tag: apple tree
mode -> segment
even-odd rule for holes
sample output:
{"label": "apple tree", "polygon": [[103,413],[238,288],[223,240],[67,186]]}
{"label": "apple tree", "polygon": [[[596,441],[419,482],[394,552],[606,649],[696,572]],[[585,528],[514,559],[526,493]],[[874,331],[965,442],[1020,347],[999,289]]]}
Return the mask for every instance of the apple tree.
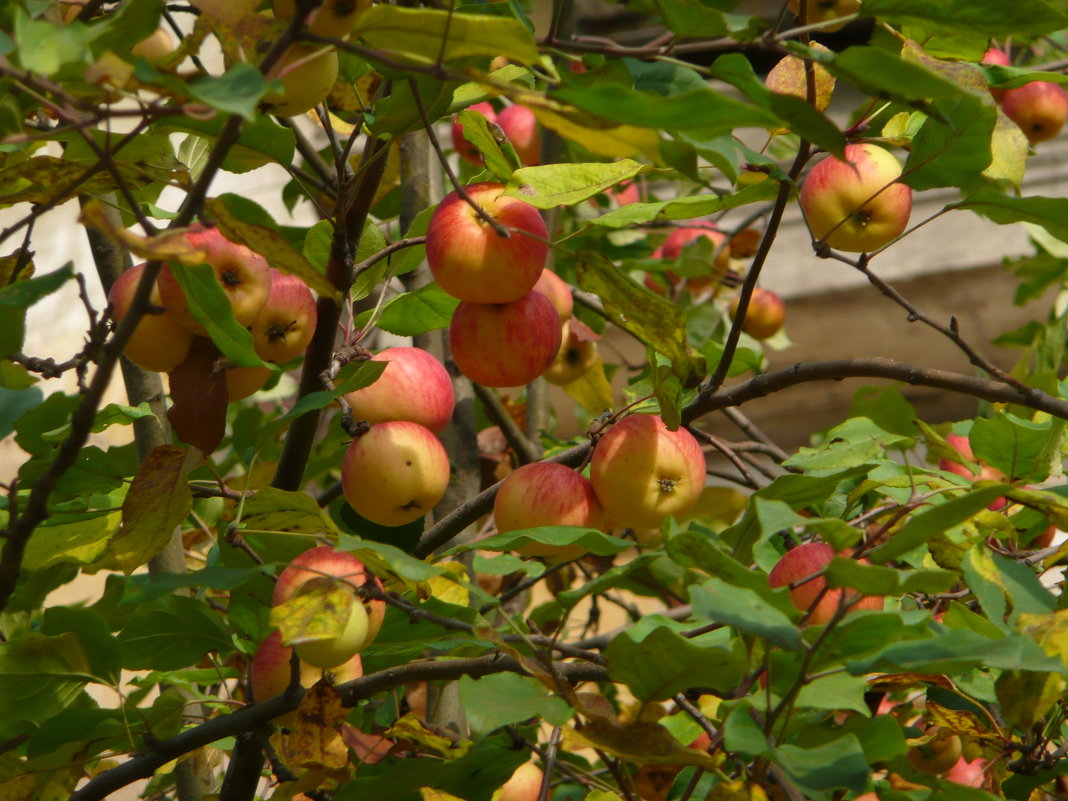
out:
{"label": "apple tree", "polygon": [[[375,3],[365,0],[6,0],[0,18],[0,435],[0,799],[311,799],[566,801],[1045,799],[1068,794],[1068,601],[1063,591],[1068,498],[1064,477],[1068,199],[1035,193],[1024,181],[1028,163],[1068,118],[1065,0],[634,1],[643,35],[588,35],[580,3]],[[959,350],[961,370],[860,352],[770,369],[766,349],[786,347],[782,302],[761,271],[793,256],[775,243],[786,212],[801,207],[817,257],[862,275],[910,325],[929,327]],[[1017,349],[1014,367],[992,361],[989,341],[913,302],[881,273],[881,255],[956,214],[1030,233],[1032,253],[1006,261],[1033,320],[995,340]],[[849,378],[869,383],[840,422],[783,448],[745,414],[751,400]],[[907,398],[913,386],[969,398],[971,420],[923,420]],[[92,259],[38,271],[36,255],[59,233],[85,239]],[[41,313],[88,320],[73,353],[47,337]],[[917,219],[912,202],[935,191],[950,199],[936,214]],[[57,230],[60,209],[76,208],[78,222]]]}

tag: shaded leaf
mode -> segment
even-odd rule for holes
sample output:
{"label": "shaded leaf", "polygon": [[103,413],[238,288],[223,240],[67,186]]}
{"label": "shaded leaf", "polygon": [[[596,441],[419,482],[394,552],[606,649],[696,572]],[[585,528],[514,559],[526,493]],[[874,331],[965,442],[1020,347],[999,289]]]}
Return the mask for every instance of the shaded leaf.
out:
{"label": "shaded leaf", "polygon": [[800,631],[785,613],[769,603],[756,592],[750,589],[726,583],[714,578],[690,589],[690,593],[695,615],[725,624],[736,630],[760,637],[788,650],[795,650],[801,647]]}
{"label": "shaded leaf", "polygon": [[468,721],[476,732],[485,733],[504,725],[521,722],[529,718],[541,718],[555,725],[562,725],[574,714],[566,701],[548,695],[545,687],[535,679],[508,673],[491,674],[478,680],[465,676],[460,679],[460,696]]}
{"label": "shaded leaf", "polygon": [[679,635],[665,627],[657,627],[641,640],[636,640],[634,631],[626,631],[614,638],[605,653],[609,666],[609,675],[612,680],[624,683],[643,701],[662,700],[691,687],[710,687],[720,692],[727,692],[737,684],[745,668],[744,660],[729,649],[718,646],[702,646]]}
{"label": "shaded leaf", "polygon": [[208,651],[228,653],[234,649],[230,635],[217,616],[202,601],[182,596],[169,596],[142,605],[136,609],[119,634],[124,667],[130,669],[176,670],[194,664]]}
{"label": "shaded leaf", "polygon": [[642,173],[651,172],[650,167],[628,159],[624,159],[611,163],[573,163],[526,167],[516,170],[508,180],[507,194],[521,199],[539,209],[550,209],[560,205],[571,206],[584,201]]}

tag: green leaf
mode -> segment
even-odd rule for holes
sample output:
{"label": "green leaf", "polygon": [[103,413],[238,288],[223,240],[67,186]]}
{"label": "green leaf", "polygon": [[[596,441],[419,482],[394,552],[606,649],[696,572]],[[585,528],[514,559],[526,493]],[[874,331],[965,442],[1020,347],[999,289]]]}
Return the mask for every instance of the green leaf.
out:
{"label": "green leaf", "polygon": [[207,264],[183,265],[171,262],[170,269],[181,287],[190,309],[195,318],[207,328],[212,340],[222,353],[236,366],[267,366],[255,352],[251,335],[248,329],[238,323],[234,317],[232,306],[218,280],[214,268]]}
{"label": "green leaf", "polygon": [[249,121],[253,120],[257,114],[257,107],[269,87],[268,81],[255,65],[248,63],[238,63],[218,77],[208,76],[193,80],[188,85],[190,93],[197,99],[213,108],[228,114],[237,114]]}
{"label": "green leaf", "polygon": [[435,63],[440,53],[446,62],[471,56],[491,56],[504,55],[512,61],[527,65],[539,64],[539,55],[531,31],[518,20],[505,17],[448,12],[434,9],[410,8],[375,4],[364,13],[359,28],[359,36],[374,48],[389,51],[425,64]]}
{"label": "green leaf", "polygon": [[1022,36],[1027,38],[1053,32],[1068,27],[1068,14],[1054,2],[1043,0],[1022,0],[1008,4],[997,0],[877,0],[865,0],[860,13],[864,16],[876,17],[892,24],[906,22],[933,22],[949,28],[969,30],[999,38]]}
{"label": "green leaf", "polygon": [[477,148],[482,155],[487,169],[503,182],[509,182],[513,172],[521,166],[513,148],[510,151],[499,142],[490,129],[486,117],[479,111],[465,109],[458,114],[456,120],[462,127],[462,134],[465,139]]}
{"label": "green leaf", "polygon": [[870,555],[871,560],[878,564],[886,563],[928,542],[935,537],[969,520],[1006,491],[1006,485],[998,484],[972,490],[961,496],[913,514],[908,521],[889,541],[873,550]]}
{"label": "green leaf", "polygon": [[0,288],[0,307],[13,308],[27,308],[43,298],[59,289],[65,283],[73,278],[74,273],[73,262],[69,262],[59,269],[41,276],[22,280]]}
{"label": "green leaf", "polygon": [[4,387],[0,387],[0,439],[6,439],[14,430],[14,424],[23,414],[41,404],[43,397],[42,390],[36,386],[21,390],[14,390]]}
{"label": "green leaf", "polygon": [[576,526],[548,526],[536,528],[520,530],[495,535],[472,544],[459,546],[447,551],[445,556],[473,549],[496,551],[519,550],[529,545],[544,545],[556,548],[577,545],[600,557],[619,553],[631,547],[632,543],[609,535],[595,529]]}
{"label": "green leaf", "polygon": [[859,740],[853,735],[845,735],[825,744],[812,748],[803,748],[788,744],[775,748],[775,760],[798,786],[814,791],[843,788],[859,793],[868,785],[870,769]]}
{"label": "green leaf", "polygon": [[850,417],[866,417],[882,429],[901,436],[914,437],[916,433],[916,428],[913,422],[918,415],[910,402],[905,399],[897,387],[889,387],[862,387],[854,393],[850,410]]}
{"label": "green leaf", "polygon": [[633,630],[626,631],[615,637],[606,650],[610,679],[627,685],[636,696],[644,701],[663,700],[691,687],[710,687],[719,692],[727,692],[739,683],[745,668],[744,660],[736,653],[720,646],[703,646],[662,626],[654,629],[640,641]]}
{"label": "green leaf", "polygon": [[[296,145],[294,132],[290,128],[276,124],[269,116],[263,115],[243,124],[237,143],[227,155],[222,164],[224,170],[241,174],[271,163],[288,166],[293,163]],[[159,131],[181,131],[202,137],[212,143],[218,138],[227,119],[225,115],[217,114],[208,119],[196,119],[186,116],[165,116],[156,125]]]}
{"label": "green leaf", "polygon": [[582,251],[577,255],[576,269],[579,286],[601,297],[610,320],[670,359],[673,371],[686,388],[695,386],[705,372],[704,359],[694,352],[686,339],[685,312],[674,304],[623,276],[605,256],[591,251]]}
{"label": "green leaf", "polygon": [[870,715],[870,710],[864,698],[865,692],[870,688],[867,679],[861,676],[851,676],[842,672],[818,677],[805,684],[798,693],[796,703],[797,707],[828,710],[853,710],[866,717]]}
{"label": "green leaf", "polygon": [[89,47],[91,36],[89,29],[84,24],[56,25],[44,20],[31,20],[20,8],[15,15],[14,40],[17,44],[17,61],[23,69],[46,77],[54,75],[66,64],[87,64],[91,61]]}
{"label": "green leaf", "polygon": [[117,511],[74,522],[43,526],[37,529],[27,545],[23,560],[23,567],[28,570],[41,570],[52,565],[67,563],[82,565],[92,564],[106,553],[109,541],[120,530],[121,516]]}
{"label": "green leaf", "polygon": [[765,639],[785,649],[796,650],[801,646],[800,631],[780,609],[776,608],[754,591],[712,578],[697,586],[691,588],[690,595],[695,615],[708,618],[714,622],[723,623],[733,628]]}
{"label": "green leaf", "polygon": [[0,643],[0,715],[5,721],[20,720],[43,721],[57,714],[81,696],[82,688],[92,677],[92,667],[77,636],[71,632],[54,636],[32,633]]}
{"label": "green leaf", "polygon": [[982,188],[971,194],[959,203],[953,204],[952,208],[967,209],[987,218],[996,223],[1006,225],[1021,222],[1028,222],[1042,227],[1057,239],[1068,242],[1068,199],[1045,197],[1016,197],[1001,193],[992,188]]}
{"label": "green leaf", "polygon": [[517,170],[508,180],[507,194],[514,196],[540,209],[550,209],[561,205],[570,206],[580,203],[642,173],[650,172],[652,168],[629,159],[622,159],[612,163],[592,163],[558,164],[528,167]]}
{"label": "green leaf", "polygon": [[843,469],[864,462],[877,462],[885,459],[885,450],[892,449],[906,450],[914,445],[914,438],[901,436],[884,430],[867,418],[854,417],[827,431],[820,445],[813,447],[801,447],[796,454],[786,461],[783,465],[801,468],[807,471]]}
{"label": "green leaf", "polygon": [[572,609],[583,599],[592,595],[596,595],[618,586],[625,585],[629,576],[647,569],[653,561],[660,557],[656,554],[643,554],[623,564],[614,566],[608,570],[572,589],[556,594],[556,601],[566,609]]}
{"label": "green leaf", "polygon": [[351,551],[375,574],[381,576],[393,575],[410,582],[421,582],[442,574],[443,569],[412,556],[399,548],[389,544],[355,537],[343,532],[339,538],[338,546],[340,550]]}
{"label": "green leaf", "polygon": [[475,680],[468,675],[461,678],[459,684],[460,699],[466,712],[467,719],[475,732],[484,734],[507,724],[519,723],[529,718],[543,719],[554,725],[560,726],[567,722],[574,712],[564,700],[549,695],[544,685],[534,678],[508,673],[498,673]]}
{"label": "green leaf", "polygon": [[633,203],[608,212],[592,220],[592,224],[613,228],[623,228],[633,225],[640,225],[656,221],[687,219],[704,216],[748,204],[768,201],[774,198],[780,189],[778,183],[772,180],[765,180],[733,193],[691,196],[656,202]]}
{"label": "green leaf", "polygon": [[[99,433],[114,425],[129,425],[140,419],[153,416],[154,412],[150,408],[147,402],[143,402],[136,407],[112,403],[97,411],[91,430],[94,433]],[[60,441],[69,435],[72,426],[68,423],[43,434],[43,440],[55,442]]]}
{"label": "green leaf", "polygon": [[969,95],[942,102],[938,106],[943,119],[928,117],[912,141],[910,154],[903,173],[903,181],[917,191],[940,187],[969,187],[975,185],[992,160],[991,140],[998,117],[996,107],[982,103],[978,97]]}
{"label": "green leaf", "polygon": [[1051,459],[1055,457],[1059,460],[1060,443],[1058,439],[1064,428],[1064,421],[1058,419],[1055,425],[1051,419],[1037,422],[1020,418],[1001,411],[994,418],[977,418],[969,433],[969,439],[976,459],[1000,470],[1012,479],[1036,482],[1044,481],[1049,474]]}
{"label": "green leaf", "polygon": [[305,492],[297,491],[289,491],[268,487],[259,491],[246,500],[244,507],[243,525],[248,528],[257,530],[287,532],[299,534],[338,533],[337,528],[325,510],[320,507],[313,497]]}
{"label": "green leaf", "polygon": [[95,612],[85,608],[57,606],[45,610],[42,628],[44,634],[54,636],[71,633],[77,637],[87,658],[91,673],[99,682],[115,685],[119,684],[121,673],[121,661],[119,645],[104,618]]}
{"label": "green leaf", "polygon": [[724,741],[729,751],[750,757],[757,757],[767,755],[771,749],[762,728],[757,724],[752,715],[752,709],[748,704],[743,702],[730,711],[724,723]]}
{"label": "green leaf", "polygon": [[849,588],[862,591],[866,595],[899,596],[911,592],[937,593],[946,591],[956,584],[958,576],[955,572],[946,570],[904,570],[876,565],[865,564],[854,559],[836,556],[824,571],[828,585],[832,588]]}
{"label": "green leaf", "polygon": [[134,606],[142,604],[163,596],[171,595],[177,590],[194,587],[200,589],[210,589],[224,591],[230,591],[242,586],[265,572],[265,568],[259,566],[245,569],[214,566],[205,568],[188,573],[162,573],[154,575],[142,573],[127,577],[122,602]]}
{"label": "green leaf", "polygon": [[194,664],[208,651],[228,653],[234,650],[230,635],[218,616],[203,601],[181,596],[169,596],[139,606],[119,634],[124,668],[131,669],[177,670]]}
{"label": "green leaf", "polygon": [[382,310],[377,324],[378,328],[400,336],[411,336],[429,331],[448,327],[455,309],[460,304],[457,299],[447,294],[435,283],[431,282],[413,291],[405,293],[388,302]]}
{"label": "green leaf", "polygon": [[667,540],[665,547],[668,557],[681,566],[697,568],[730,584],[763,594],[767,600],[772,594],[766,578],[735,559],[728,551],[712,542],[710,538],[694,531],[685,531]]}

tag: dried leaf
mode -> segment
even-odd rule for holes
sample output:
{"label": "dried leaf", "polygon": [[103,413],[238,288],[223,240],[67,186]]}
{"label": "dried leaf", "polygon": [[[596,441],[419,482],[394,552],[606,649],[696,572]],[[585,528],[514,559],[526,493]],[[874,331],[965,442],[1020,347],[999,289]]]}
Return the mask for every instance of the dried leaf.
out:
{"label": "dried leaf", "polygon": [[207,454],[215,450],[225,433],[228,396],[225,371],[222,367],[222,356],[208,339],[195,344],[186,360],[169,374],[172,405],[167,414],[169,422],[180,439]]}
{"label": "dried leaf", "polygon": [[306,693],[297,710],[297,721],[286,742],[287,764],[295,770],[321,769],[340,770],[348,766],[348,750],[340,732],[345,715],[340,693],[327,683],[320,681]]}
{"label": "dried leaf", "polygon": [[323,576],[310,579],[302,585],[299,591],[287,601],[272,608],[269,619],[271,625],[277,627],[281,633],[283,645],[293,645],[339,637],[344,631],[357,602],[352,590],[342,582],[331,577]]}

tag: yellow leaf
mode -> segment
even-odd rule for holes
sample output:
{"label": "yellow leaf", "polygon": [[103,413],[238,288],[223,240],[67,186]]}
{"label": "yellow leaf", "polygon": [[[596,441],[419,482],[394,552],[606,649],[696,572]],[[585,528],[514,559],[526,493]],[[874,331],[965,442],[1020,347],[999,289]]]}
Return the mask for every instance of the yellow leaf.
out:
{"label": "yellow leaf", "polygon": [[642,155],[652,161],[659,160],[659,138],[654,130],[605,120],[573,107],[536,94],[519,93],[512,99],[532,109],[541,124],[555,131],[565,138],[582,145],[595,154],[612,158],[624,158]]}
{"label": "yellow leaf", "polygon": [[409,713],[395,723],[384,735],[395,740],[408,740],[430,749],[449,759],[455,759],[465,756],[469,750],[471,745],[469,741],[456,742],[446,734],[435,731],[430,728],[413,713]]}
{"label": "yellow leaf", "polygon": [[306,693],[297,710],[297,721],[286,743],[287,763],[295,770],[317,769],[338,770],[348,766],[348,750],[340,734],[340,727],[346,715],[338,691],[327,683],[320,681]]}
{"label": "yellow leaf", "polygon": [[323,576],[309,579],[291,599],[272,608],[269,619],[271,624],[281,631],[283,644],[290,645],[340,637],[345,630],[356,602],[354,593],[346,584],[331,577]]}
{"label": "yellow leaf", "polygon": [[607,409],[613,408],[613,401],[612,388],[606,376],[602,359],[599,352],[592,367],[578,379],[563,386],[564,391],[588,412],[593,415],[598,415]]}
{"label": "yellow leaf", "polygon": [[420,792],[423,801],[463,801],[463,799],[436,788],[428,787],[421,787]]}
{"label": "yellow leaf", "polygon": [[632,763],[654,765],[691,765],[714,770],[722,762],[722,758],[713,758],[703,751],[686,747],[675,738],[666,728],[657,723],[639,722],[625,723],[602,717],[589,719],[580,731],[568,725],[562,730],[564,749],[597,748]]}
{"label": "yellow leaf", "polygon": [[460,606],[467,606],[469,601],[469,593],[466,587],[461,583],[467,579],[467,569],[461,562],[446,562],[439,565],[446,573],[432,577],[427,582],[430,596],[442,601]]}

